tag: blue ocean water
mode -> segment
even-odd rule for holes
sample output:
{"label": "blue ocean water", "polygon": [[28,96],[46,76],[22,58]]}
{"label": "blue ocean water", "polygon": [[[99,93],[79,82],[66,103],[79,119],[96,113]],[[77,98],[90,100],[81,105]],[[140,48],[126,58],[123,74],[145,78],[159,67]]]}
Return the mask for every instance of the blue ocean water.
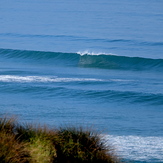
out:
{"label": "blue ocean water", "polygon": [[163,162],[163,51],[163,0],[158,0],[128,1],[130,0],[119,1],[97,0],[93,1],[57,0],[30,0],[26,1],[14,0],[0,0],[0,115],[7,114],[13,114],[18,116],[21,121],[44,123],[51,127],[68,124],[73,125],[77,125],[90,126],[102,132],[109,141],[115,148],[119,156],[126,160],[139,163],[148,163]]}

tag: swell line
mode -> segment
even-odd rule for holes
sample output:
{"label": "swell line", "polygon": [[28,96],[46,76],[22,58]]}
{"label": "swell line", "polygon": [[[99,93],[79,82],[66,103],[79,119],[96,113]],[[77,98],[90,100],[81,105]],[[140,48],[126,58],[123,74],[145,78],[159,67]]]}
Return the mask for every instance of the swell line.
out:
{"label": "swell line", "polygon": [[[93,101],[95,100],[103,102],[117,102],[124,103],[122,102],[132,103],[136,103],[148,105],[163,105],[163,94],[159,93],[146,93],[131,91],[126,91],[108,90],[104,90],[84,89],[74,88],[66,84],[67,85],[58,85],[42,84],[36,85],[28,83],[16,84],[9,82],[11,83],[1,83],[0,89],[0,93],[5,93],[16,94],[14,93],[21,94],[28,94],[36,96],[38,98],[42,97],[45,98],[50,97],[52,98],[61,96],[63,98],[67,98],[71,99],[72,98],[76,98],[81,100],[85,100],[88,99]],[[60,81],[54,81],[57,82],[72,82],[77,81],[79,81],[75,79],[72,81],[70,81],[70,79],[56,79]],[[94,80],[92,81],[89,78],[89,83],[90,82],[95,82]],[[88,81],[81,81],[84,82],[88,82]]]}
{"label": "swell line", "polygon": [[48,63],[51,65],[55,63],[60,64],[64,66],[76,66],[86,68],[96,68],[107,69],[128,70],[132,70],[141,71],[146,70],[150,71],[151,70],[159,72],[163,72],[163,59],[156,59],[148,58],[136,57],[122,56],[110,54],[98,53],[91,53],[87,52],[81,53],[80,52],[76,53],[69,53],[55,52],[35,51],[18,50],[4,49],[0,49],[0,56],[2,59],[6,59],[10,60],[12,59],[16,60],[19,59],[19,62],[29,61],[30,60],[37,63],[41,62],[41,64]]}
{"label": "swell line", "polygon": [[144,46],[144,45],[149,46],[162,46],[163,44],[163,42],[159,41],[159,42],[146,41],[140,40],[134,40],[118,38],[116,39],[100,38],[91,38],[78,36],[68,35],[55,35],[39,34],[29,34],[13,33],[0,33],[0,36],[7,37],[11,37],[28,38],[54,38],[54,39],[56,38],[76,40],[91,41],[101,42],[114,43],[119,43],[133,45]]}

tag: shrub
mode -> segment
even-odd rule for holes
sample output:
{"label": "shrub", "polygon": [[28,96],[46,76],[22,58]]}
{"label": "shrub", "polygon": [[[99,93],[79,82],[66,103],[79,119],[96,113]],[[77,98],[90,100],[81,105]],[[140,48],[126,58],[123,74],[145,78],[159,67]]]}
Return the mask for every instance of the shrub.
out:
{"label": "shrub", "polygon": [[87,130],[85,132],[81,127],[79,128],[71,127],[73,128],[61,128],[58,132],[58,140],[55,145],[56,145],[58,160],[58,162],[62,162],[83,163],[111,163],[116,162],[114,157],[112,157],[114,156],[108,153],[110,152],[108,149],[105,143],[101,141],[100,137],[99,135],[94,133],[90,130],[91,131]]}
{"label": "shrub", "polygon": [[0,162],[3,163],[118,163],[119,161],[114,155],[113,151],[110,147],[106,145],[106,141],[102,139],[100,135],[90,129],[85,130],[81,127],[67,127],[61,128],[57,130],[53,129],[49,129],[46,127],[42,127],[38,125],[26,124],[22,125],[18,124],[14,118],[0,118]]}

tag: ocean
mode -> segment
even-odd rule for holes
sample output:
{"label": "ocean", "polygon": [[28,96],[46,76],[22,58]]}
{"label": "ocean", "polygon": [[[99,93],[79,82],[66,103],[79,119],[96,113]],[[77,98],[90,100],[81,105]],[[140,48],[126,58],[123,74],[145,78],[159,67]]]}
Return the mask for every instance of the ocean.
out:
{"label": "ocean", "polygon": [[0,116],[8,114],[17,116],[21,122],[25,122],[45,124],[50,127],[70,125],[90,127],[102,133],[108,141],[115,149],[117,155],[127,162],[140,163],[163,163],[163,0],[125,0],[121,1],[97,0],[93,1],[89,0],[75,1],[77,0],[30,0],[26,1],[14,0],[0,0]]}

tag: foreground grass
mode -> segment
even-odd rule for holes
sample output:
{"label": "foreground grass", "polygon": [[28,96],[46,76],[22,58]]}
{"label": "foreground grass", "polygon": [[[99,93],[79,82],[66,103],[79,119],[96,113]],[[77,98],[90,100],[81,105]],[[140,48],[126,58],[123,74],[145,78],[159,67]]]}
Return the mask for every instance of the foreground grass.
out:
{"label": "foreground grass", "polygon": [[3,117],[5,118],[0,118],[0,162],[3,163],[117,163],[119,162],[117,158],[114,154],[112,149],[110,147],[106,146],[106,142],[102,140],[99,134],[90,130],[85,130],[81,127],[77,128],[73,127],[67,127],[53,130],[46,127],[41,127],[38,125],[31,125],[27,124],[25,125],[21,125],[13,118],[9,118]]}

